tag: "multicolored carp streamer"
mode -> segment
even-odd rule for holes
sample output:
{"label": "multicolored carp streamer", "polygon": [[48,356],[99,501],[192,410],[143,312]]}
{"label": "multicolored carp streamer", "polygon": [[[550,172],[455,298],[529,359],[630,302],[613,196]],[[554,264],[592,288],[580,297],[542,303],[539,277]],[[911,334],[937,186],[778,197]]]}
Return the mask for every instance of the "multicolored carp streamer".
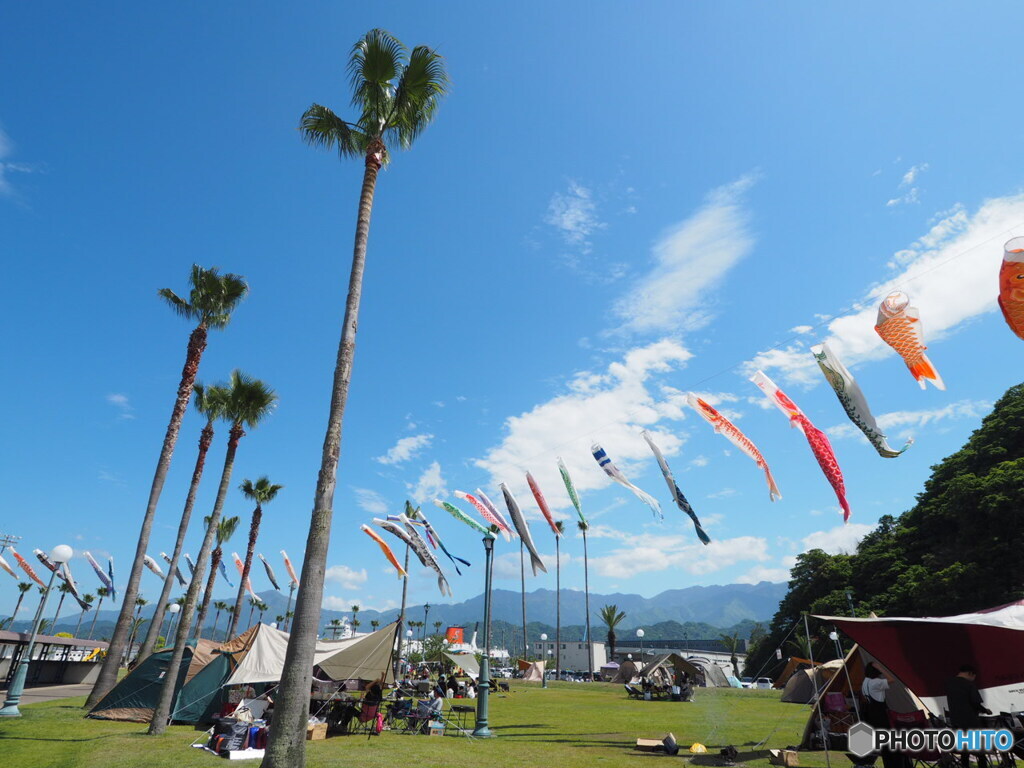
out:
{"label": "multicolored carp streamer", "polygon": [[506,541],[511,541],[511,531],[501,516],[493,514],[489,508],[479,499],[472,495],[458,490],[453,493],[458,498],[469,502],[487,522],[498,528],[503,535]]}
{"label": "multicolored carp streamer", "polygon": [[113,569],[114,561],[113,556],[108,557],[108,577],[110,581],[109,588],[111,592],[111,597],[115,602],[117,599],[117,591],[114,585],[114,573]]}
{"label": "multicolored carp streamer", "polygon": [[280,588],[276,579],[276,577],[269,563],[261,553],[258,556],[264,566],[268,578],[272,584],[275,590],[280,591]]}
{"label": "multicolored carp streamer", "polygon": [[194,577],[195,573],[196,567],[189,554],[185,552],[184,558],[188,567],[190,571],[190,577]]}
{"label": "multicolored carp streamer", "polygon": [[103,585],[109,590],[113,590],[113,583],[112,581],[93,557],[89,551],[84,551],[83,555],[94,571],[96,575]]}
{"label": "multicolored carp streamer", "polygon": [[518,533],[522,543],[530,554],[533,575],[536,576],[538,568],[543,572],[547,573],[546,568],[533,542],[529,526],[513,494],[505,483],[501,483],[499,487],[502,492],[509,515]]}
{"label": "multicolored carp streamer", "polygon": [[791,425],[801,430],[805,436],[812,451],[822,470],[835,492],[844,513],[844,522],[848,522],[851,512],[849,505],[845,497],[845,486],[841,470],[827,436],[813,425],[794,402],[780,390],[774,382],[762,372],[758,370],[750,380],[763,391],[770,401],[789,418]]}
{"label": "multicolored carp streamer", "polygon": [[[33,553],[42,565],[48,569],[51,573],[57,573],[58,570],[58,566],[49,560],[48,556],[40,549],[33,549]],[[63,575],[58,573],[59,578]]]}
{"label": "multicolored carp streamer", "polygon": [[[453,554],[448,550],[440,536],[423,513],[419,508],[411,508],[411,505],[407,505],[407,512],[404,517],[411,524],[423,527],[430,545],[435,549],[439,547],[452,563],[458,575],[462,575],[457,563],[460,563],[471,568],[471,563]],[[389,515],[387,519],[393,522],[403,523],[402,515]]]}
{"label": "multicolored carp streamer", "polygon": [[415,541],[405,528],[411,528],[411,520],[408,526],[403,527],[408,519],[405,515],[400,515],[401,524],[388,520],[373,518],[372,522],[397,537],[410,547],[420,561],[422,565],[435,571],[438,577],[438,588],[442,595],[452,596],[450,587],[439,565],[424,541],[417,534]]}
{"label": "multicolored carp streamer", "polygon": [[64,580],[68,587],[70,592],[83,611],[87,611],[91,609],[91,605],[83,600],[79,591],[76,583],[72,575],[69,563],[64,562],[60,571],[58,571],[58,576]]}
{"label": "multicolored carp streamer", "polygon": [[595,443],[591,447],[592,454],[599,465],[611,479],[630,490],[651,509],[654,514],[662,519],[664,516],[658,501],[654,498],[630,482],[618,468],[613,464],[611,459],[600,445]]}
{"label": "multicolored carp streamer", "polygon": [[875,330],[882,339],[899,354],[922,389],[926,389],[926,381],[931,381],[939,390],[945,390],[945,385],[934,366],[924,353],[927,348],[924,344],[919,312],[917,308],[909,306],[909,297],[905,294],[897,291],[889,294],[880,304],[876,321]]}
{"label": "multicolored carp streamer", "polygon": [[643,430],[642,435],[654,454],[673,498],[680,510],[689,516],[694,525],[696,534],[704,545],[710,544],[710,538],[703,529],[696,513],[679,488],[665,459],[649,432]]}
{"label": "multicolored carp streamer", "polygon": [[[183,587],[187,585],[187,580],[183,576],[178,566],[174,566],[174,574],[176,579],[179,583],[179,585]],[[167,563],[169,567],[173,565],[171,557],[164,552],[160,552],[161,556]]]}
{"label": "multicolored carp streamer", "polygon": [[387,543],[367,525],[363,524],[359,528],[376,542],[381,550],[392,565],[397,569],[399,578],[404,578],[408,575]]}
{"label": "multicolored carp streamer", "polygon": [[1024,237],[1016,237],[1004,244],[1004,256],[999,275],[999,292],[998,303],[1007,324],[1018,337],[1024,339]]}
{"label": "multicolored carp streamer", "polygon": [[556,538],[561,536],[561,532],[558,527],[548,506],[545,498],[538,485],[530,472],[526,472],[526,477],[528,484],[541,512],[551,528]]}
{"label": "multicolored carp streamer", "polygon": [[703,418],[714,427],[715,431],[722,435],[740,450],[755,461],[758,466],[764,471],[769,489],[771,501],[781,500],[782,496],[765,459],[753,442],[748,438],[724,416],[698,396],[689,392],[686,397],[688,404]]}
{"label": "multicolored carp streamer", "polygon": [[47,585],[42,581],[39,578],[26,560],[18,553],[16,551],[12,545],[8,549],[17,563],[28,576],[31,579],[41,587],[46,588]]}
{"label": "multicolored carp streamer", "polygon": [[582,512],[580,499],[568,470],[560,456],[557,460],[559,470],[569,496],[576,510],[581,523],[587,527],[587,521]]}
{"label": "multicolored carp streamer", "polygon": [[446,501],[435,499],[434,504],[451,515],[456,519],[464,523],[483,535],[484,537],[494,538],[494,534],[486,527],[467,515],[465,512]]}
{"label": "multicolored carp streamer", "polygon": [[148,555],[144,555],[144,565],[156,575],[161,578],[165,578],[165,575],[155,560]]}
{"label": "multicolored carp streamer", "polygon": [[284,549],[279,552],[282,556],[285,564],[286,570],[288,573],[292,583],[296,587],[298,587],[300,583],[292,564]]}
{"label": "multicolored carp streamer", "polygon": [[[236,568],[239,572],[240,578],[244,576],[244,563],[236,552],[233,552],[232,555]],[[249,577],[245,577],[245,588],[253,598],[259,600],[258,596],[254,591],[251,584],[251,580]]]}
{"label": "multicolored carp streamer", "polygon": [[230,579],[226,567],[225,562],[222,557],[219,562],[219,570],[222,576],[229,587],[233,587],[233,584]]}
{"label": "multicolored carp streamer", "polygon": [[0,569],[2,569],[12,576],[14,579],[18,580],[19,578],[17,574],[6,561],[0,555]]}
{"label": "multicolored carp streamer", "polygon": [[861,430],[881,457],[894,458],[900,455],[912,445],[914,439],[909,439],[901,450],[894,450],[888,444],[868,406],[866,399],[858,384],[835,353],[825,343],[811,347],[811,351],[828,382],[835,392],[840,402],[853,424]]}
{"label": "multicolored carp streamer", "polygon": [[509,523],[496,506],[482,490],[478,488],[476,491],[476,496],[496,519],[500,521],[499,527],[511,537],[515,537],[517,534]]}

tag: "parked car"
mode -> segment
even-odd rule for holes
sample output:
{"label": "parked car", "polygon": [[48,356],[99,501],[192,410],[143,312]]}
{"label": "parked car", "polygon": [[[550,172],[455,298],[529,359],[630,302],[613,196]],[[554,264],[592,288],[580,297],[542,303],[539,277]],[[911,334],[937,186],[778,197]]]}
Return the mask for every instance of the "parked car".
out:
{"label": "parked car", "polygon": [[756,681],[755,687],[758,689],[771,689],[773,686],[771,679],[766,677],[759,677]]}
{"label": "parked car", "polygon": [[754,687],[755,683],[754,679],[751,677],[741,677],[740,680],[742,687],[749,689]]}

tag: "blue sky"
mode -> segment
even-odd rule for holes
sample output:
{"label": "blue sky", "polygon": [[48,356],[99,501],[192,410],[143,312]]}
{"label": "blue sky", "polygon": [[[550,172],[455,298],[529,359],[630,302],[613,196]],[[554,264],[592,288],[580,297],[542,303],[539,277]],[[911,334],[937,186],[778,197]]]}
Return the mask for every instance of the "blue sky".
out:
{"label": "blue sky", "polygon": [[[396,2],[378,10],[330,4],[75,7],[39,4],[10,7],[0,33],[0,249],[7,272],[3,531],[23,536],[22,553],[64,542],[114,559],[124,580],[191,329],[157,302],[158,287],[182,291],[192,262],[245,274],[253,291],[226,331],[212,335],[199,378],[214,382],[237,366],[277,388],[281,406],[240,448],[233,484],[265,473],[286,487],[266,511],[259,548],[283,572],[277,550],[301,559],[319,460],[346,287],[361,166],[305,147],[294,128],[312,101],[347,110],[346,56],[353,42],[374,25],[445,54],[454,86],[434,125],[381,175],[374,213],[354,376],[345,424],[325,605],[388,608],[400,599],[400,583],[359,525],[415,496],[424,501],[507,481],[536,518],[523,476],[530,469],[561,517],[570,516],[554,462],[561,454],[573,473],[592,523],[591,589],[649,594],[695,584],[784,579],[793,556],[810,546],[849,547],[882,515],[910,508],[933,464],[959,447],[1004,389],[1020,381],[1019,344],[995,309],[1002,242],[1024,231],[1017,41],[1022,12],[1015,4],[860,4],[857,8],[793,3],[528,3],[504,7]],[[917,440],[900,459],[881,459],[853,430],[806,348],[828,338],[856,376],[893,441]],[[919,307],[930,354],[949,389],[923,391],[872,329],[878,300],[896,285]],[[746,378],[760,366],[832,437],[854,514],[848,527],[804,440]],[[193,464],[200,421],[189,413],[160,506],[149,554],[170,549]],[[761,471],[680,402],[691,389],[714,399],[764,452],[784,495],[770,504]],[[705,549],[677,509],[639,432],[652,431],[715,543]],[[665,522],[603,475],[588,451],[600,442],[632,481],[661,500]],[[481,555],[477,536],[434,508],[431,517],[453,551],[477,564]],[[573,535],[563,545],[563,585],[582,587],[582,543]],[[209,514],[223,450],[224,429],[216,440],[196,513]],[[518,587],[518,553],[499,542],[498,586]],[[410,582],[413,602],[438,600],[434,578],[417,567]],[[482,570],[450,578],[457,600],[482,590]],[[233,490],[226,512],[247,519],[252,508]],[[545,556],[555,551],[550,532],[535,523],[534,536]],[[99,585],[78,558],[74,572],[87,590]],[[0,591],[0,610],[15,602],[12,579]],[[156,596],[157,578],[146,573],[143,594]],[[186,549],[195,555],[202,532],[195,526]],[[527,587],[554,586],[553,570]],[[245,523],[229,549],[244,550]]]}

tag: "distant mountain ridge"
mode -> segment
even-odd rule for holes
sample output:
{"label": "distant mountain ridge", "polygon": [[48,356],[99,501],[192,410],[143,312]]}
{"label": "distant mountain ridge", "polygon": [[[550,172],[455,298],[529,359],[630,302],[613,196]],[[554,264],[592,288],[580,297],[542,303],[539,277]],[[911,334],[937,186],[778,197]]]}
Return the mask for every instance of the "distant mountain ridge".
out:
{"label": "distant mountain ridge", "polygon": [[[649,598],[629,593],[590,593],[591,625],[595,637],[603,637],[598,614],[603,605],[613,604],[626,614],[620,630],[669,622],[681,624],[702,624],[721,629],[731,628],[744,622],[766,622],[771,619],[787,589],[786,583],[761,582],[757,584],[742,584],[699,586],[668,590]],[[433,624],[472,626],[483,619],[483,598],[481,594],[458,603],[431,604],[426,616],[429,631],[433,631]],[[556,625],[556,594],[554,590],[538,589],[526,594],[528,623],[552,626]],[[492,596],[492,618],[516,626],[522,621],[522,594],[513,590],[495,589]],[[561,618],[563,627],[585,624],[584,591],[562,589]],[[269,590],[258,594],[269,607],[263,617],[268,624],[286,612],[287,594]],[[358,614],[361,631],[370,629],[370,621],[379,621],[382,625],[398,619],[399,610],[376,611],[362,608]],[[117,616],[116,610],[102,610],[97,621],[95,638],[109,636]],[[78,612],[60,618],[56,631],[73,631],[78,622]],[[324,609],[321,615],[321,627],[332,620],[351,616],[351,611],[336,611]],[[412,604],[407,609],[409,620],[423,621],[425,611],[424,604]],[[155,606],[147,605],[141,611],[141,617],[151,618]],[[89,613],[81,624],[86,635],[94,616]],[[22,631],[28,628],[29,620],[19,620],[15,625]],[[249,607],[243,607],[242,625],[248,620]],[[212,609],[205,625],[212,626],[214,614]]]}

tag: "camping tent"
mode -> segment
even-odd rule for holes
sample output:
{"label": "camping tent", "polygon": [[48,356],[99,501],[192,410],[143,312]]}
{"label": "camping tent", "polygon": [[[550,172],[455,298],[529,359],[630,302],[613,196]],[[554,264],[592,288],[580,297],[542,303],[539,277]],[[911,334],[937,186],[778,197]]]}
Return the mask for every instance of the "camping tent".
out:
{"label": "camping tent", "polygon": [[612,681],[616,676],[620,666],[618,662],[611,661],[601,666],[599,671],[601,676],[601,679],[607,681]]}
{"label": "camping tent", "polygon": [[[275,684],[281,678],[289,634],[263,624],[259,624],[227,642],[218,644],[204,639],[186,647],[181,668],[184,672],[173,700],[171,719],[176,722],[195,723],[208,722],[226,701],[227,688],[237,685]],[[388,682],[394,681],[391,661],[397,624],[392,624],[373,633],[343,640],[317,642],[313,664],[334,680],[373,679],[384,673]],[[118,683],[88,715],[93,718],[147,722],[152,718],[171,656],[172,648],[155,652]]]}
{"label": "camping tent", "polygon": [[703,678],[702,686],[707,687],[731,687],[725,673],[721,667],[708,660],[697,657],[692,657],[686,660],[699,670]]}
{"label": "camping tent", "polygon": [[701,669],[676,653],[656,655],[653,660],[643,667],[637,675],[641,678],[660,685],[674,685],[676,674],[685,672],[694,685],[704,678],[704,673]]}
{"label": "camping tent", "polygon": [[812,667],[817,666],[818,662],[813,662],[806,659],[795,657],[790,657],[785,667],[781,673],[773,683],[773,687],[777,689],[783,689],[792,676],[798,671]]}
{"label": "camping tent", "polygon": [[[236,657],[245,654],[259,627],[254,627],[225,644],[206,640],[190,643],[185,649],[179,669],[179,682],[173,698],[172,719],[187,722],[200,722],[223,704],[221,686],[233,667]],[[89,717],[100,719],[147,722],[152,718],[173,651],[169,647],[151,654],[117,684],[89,713]]]}
{"label": "camping tent", "polygon": [[[826,681],[819,675],[820,686],[817,691],[822,702],[826,701],[828,694],[841,693],[848,714],[830,712],[824,706],[821,714],[828,719],[826,724],[831,733],[845,734],[848,727],[859,715],[858,698],[864,678],[864,670],[867,663],[872,662],[884,667],[872,655],[855,645],[845,659],[830,661],[813,671],[825,673],[828,668],[832,670]],[[886,694],[886,705],[889,710],[900,713],[908,713],[924,709],[922,702],[898,680],[894,680]],[[807,721],[801,743],[801,748],[819,748],[821,744],[811,744],[812,737],[821,731],[818,708],[814,706]],[[815,700],[812,693],[811,704]],[[803,670],[805,674],[811,670]]]}
{"label": "camping tent", "polygon": [[843,667],[843,660],[836,659],[810,668],[796,670],[790,677],[783,689],[781,696],[781,702],[805,704],[813,702],[817,692],[823,688]]}
{"label": "camping tent", "polygon": [[632,660],[627,660],[620,665],[617,672],[611,680],[612,683],[629,684],[638,677],[638,670],[635,664]]}
{"label": "camping tent", "polygon": [[531,682],[543,682],[546,661],[528,662],[520,659],[518,663],[520,668],[524,673],[523,681]]}
{"label": "camping tent", "polygon": [[445,652],[445,656],[474,680],[478,680],[480,675],[480,667],[475,655],[471,653],[463,653]]}
{"label": "camping tent", "polygon": [[914,692],[933,713],[940,713],[946,708],[945,685],[962,664],[971,664],[979,670],[976,682],[987,708],[995,712],[1019,710],[1024,702],[1024,665],[1020,661],[1024,653],[1024,600],[982,611],[946,617],[909,618],[901,617],[854,619],[839,617],[818,617],[835,624],[892,671],[893,675]]}

